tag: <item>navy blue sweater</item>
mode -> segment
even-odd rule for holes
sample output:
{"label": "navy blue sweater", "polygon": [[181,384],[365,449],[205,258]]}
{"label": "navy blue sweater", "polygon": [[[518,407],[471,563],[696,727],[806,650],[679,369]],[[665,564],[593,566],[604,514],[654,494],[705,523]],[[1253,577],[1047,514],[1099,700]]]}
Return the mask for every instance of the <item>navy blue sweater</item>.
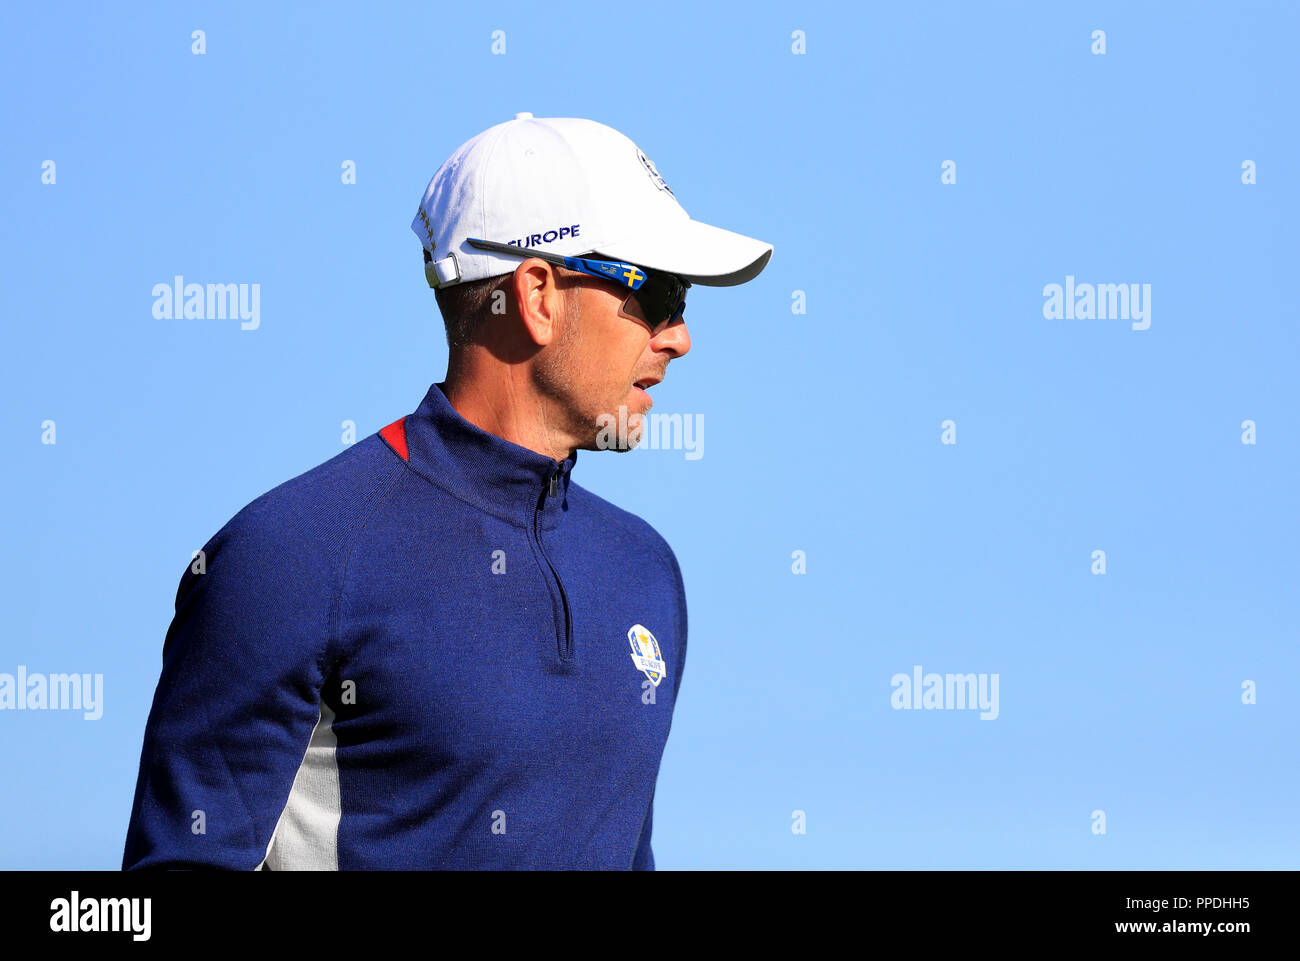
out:
{"label": "navy blue sweater", "polygon": [[490,434],[462,419],[435,384],[415,412],[247,505],[212,538],[181,581],[148,723],[123,861],[123,868],[330,869],[512,868],[654,869],[651,838],[654,789],[686,658],[687,620],[682,576],[670,547],[649,524],[571,482],[576,454],[561,463]]}

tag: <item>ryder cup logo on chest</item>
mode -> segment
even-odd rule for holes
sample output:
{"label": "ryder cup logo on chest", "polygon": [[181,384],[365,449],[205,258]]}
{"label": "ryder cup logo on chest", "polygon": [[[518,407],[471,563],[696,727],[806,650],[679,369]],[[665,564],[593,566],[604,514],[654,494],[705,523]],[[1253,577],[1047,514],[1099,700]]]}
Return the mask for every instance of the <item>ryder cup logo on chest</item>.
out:
{"label": "ryder cup logo on chest", "polygon": [[653,634],[646,628],[638,623],[628,630],[628,637],[631,647],[631,656],[635,666],[657,687],[666,674],[666,663],[662,660],[659,646]]}

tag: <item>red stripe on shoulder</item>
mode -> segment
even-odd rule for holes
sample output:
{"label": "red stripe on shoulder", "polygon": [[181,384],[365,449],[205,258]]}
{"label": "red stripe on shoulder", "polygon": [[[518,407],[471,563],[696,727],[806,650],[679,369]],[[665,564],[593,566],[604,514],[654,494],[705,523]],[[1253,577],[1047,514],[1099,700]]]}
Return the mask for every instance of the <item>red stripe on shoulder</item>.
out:
{"label": "red stripe on shoulder", "polygon": [[409,462],[409,453],[404,423],[406,418],[404,417],[386,426],[380,431],[380,435],[396,452],[402,459]]}

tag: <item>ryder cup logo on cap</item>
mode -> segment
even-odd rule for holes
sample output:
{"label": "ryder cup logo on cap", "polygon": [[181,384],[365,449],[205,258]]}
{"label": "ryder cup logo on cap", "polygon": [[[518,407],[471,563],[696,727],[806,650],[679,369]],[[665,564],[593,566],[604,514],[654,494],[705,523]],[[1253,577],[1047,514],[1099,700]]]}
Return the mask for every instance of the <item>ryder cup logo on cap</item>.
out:
{"label": "ryder cup logo on cap", "polygon": [[424,247],[426,277],[433,288],[512,273],[528,254],[515,257],[469,245],[467,237],[570,257],[595,252],[610,258],[677,275],[690,282],[707,286],[734,286],[754,279],[772,257],[772,244],[691,219],[649,157],[629,138],[611,127],[582,118],[535,118],[529,113],[518,113],[514,119],[489,128],[459,147],[433,176],[411,226]]}

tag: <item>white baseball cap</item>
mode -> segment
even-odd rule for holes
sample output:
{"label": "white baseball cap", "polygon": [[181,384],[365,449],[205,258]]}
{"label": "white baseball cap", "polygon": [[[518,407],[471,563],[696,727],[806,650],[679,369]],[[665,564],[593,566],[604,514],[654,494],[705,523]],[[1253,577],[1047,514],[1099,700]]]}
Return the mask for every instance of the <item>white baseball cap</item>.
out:
{"label": "white baseball cap", "polygon": [[425,248],[425,272],[430,286],[437,288],[513,272],[527,255],[517,258],[468,245],[467,238],[540,249],[563,257],[594,253],[650,269],[676,274],[691,283],[709,286],[735,286],[753,279],[765,267],[774,249],[771,244],[691,219],[646,154],[628,137],[606,125],[580,118],[534,118],[531,113],[517,113],[514,119],[489,128],[459,147],[432,178],[411,227]]}

